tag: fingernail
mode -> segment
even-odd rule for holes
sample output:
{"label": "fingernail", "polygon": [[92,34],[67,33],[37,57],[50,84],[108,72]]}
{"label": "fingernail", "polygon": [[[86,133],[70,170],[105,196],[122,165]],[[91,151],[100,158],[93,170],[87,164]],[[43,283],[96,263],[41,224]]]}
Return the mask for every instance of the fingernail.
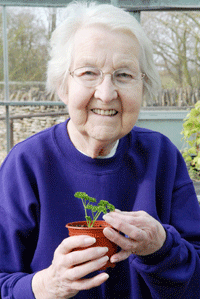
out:
{"label": "fingernail", "polygon": [[106,235],[109,237],[113,237],[113,232],[108,228],[106,228]]}
{"label": "fingernail", "polygon": [[105,256],[101,258],[98,260],[98,263],[102,264],[107,262],[109,259],[109,257],[107,256]]}
{"label": "fingernail", "polygon": [[106,247],[99,247],[98,250],[99,255],[100,254],[104,254],[108,252],[108,248]]}
{"label": "fingernail", "polygon": [[99,279],[103,279],[104,280],[109,278],[109,275],[108,274],[104,272],[105,273],[101,273],[98,277]]}
{"label": "fingernail", "polygon": [[96,241],[96,239],[91,237],[88,237],[84,239],[85,246],[86,245],[91,245],[95,243]]}
{"label": "fingernail", "polygon": [[119,261],[118,258],[111,258],[110,261],[111,263],[115,263]]}

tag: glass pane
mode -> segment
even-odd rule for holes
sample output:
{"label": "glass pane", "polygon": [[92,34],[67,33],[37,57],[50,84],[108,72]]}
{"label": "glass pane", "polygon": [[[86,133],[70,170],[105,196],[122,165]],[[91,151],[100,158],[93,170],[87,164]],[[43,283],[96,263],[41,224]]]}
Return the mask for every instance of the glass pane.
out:
{"label": "glass pane", "polygon": [[[6,155],[6,133],[5,116],[5,107],[1,106],[0,107],[0,166]],[[4,101],[4,87],[3,82],[4,78],[3,61],[3,51],[2,26],[2,8],[0,5],[0,102],[3,101]]]}
{"label": "glass pane", "polygon": [[0,5],[0,101],[4,100],[3,99],[3,85],[4,75],[4,71],[3,66],[4,68],[3,53],[3,33],[2,16],[2,8]]}
{"label": "glass pane", "polygon": [[8,7],[7,11],[8,35],[8,49],[10,92],[10,101],[42,101],[47,100],[45,93],[46,67],[49,56],[48,54],[49,40],[52,33],[60,19],[62,8],[56,9],[58,8],[20,7]]}
{"label": "glass pane", "polygon": [[200,11],[190,11],[184,12],[172,11],[170,12],[141,12],[141,22],[143,27],[153,44],[154,50],[154,55],[157,66],[159,69],[162,81],[163,88],[198,88],[200,84],[200,34],[199,36],[200,28]]}

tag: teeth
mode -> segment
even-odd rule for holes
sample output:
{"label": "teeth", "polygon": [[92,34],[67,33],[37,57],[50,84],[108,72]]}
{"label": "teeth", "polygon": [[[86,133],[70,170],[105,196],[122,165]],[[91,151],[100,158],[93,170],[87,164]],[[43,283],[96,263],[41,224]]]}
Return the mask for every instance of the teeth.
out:
{"label": "teeth", "polygon": [[113,109],[108,110],[96,109],[92,109],[93,112],[100,115],[112,116],[118,113],[117,112],[117,111]]}

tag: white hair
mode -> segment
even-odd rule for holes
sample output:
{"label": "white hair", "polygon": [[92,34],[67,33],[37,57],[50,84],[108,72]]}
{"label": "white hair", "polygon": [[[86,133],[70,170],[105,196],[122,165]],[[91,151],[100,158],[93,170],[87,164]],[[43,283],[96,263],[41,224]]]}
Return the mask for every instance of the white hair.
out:
{"label": "white hair", "polygon": [[140,45],[140,66],[141,72],[145,74],[144,87],[144,92],[148,94],[150,97],[157,93],[160,88],[160,78],[153,60],[152,44],[145,34],[141,26],[135,18],[130,14],[122,9],[109,4],[98,4],[94,2],[88,2],[90,3],[85,2],[74,2],[69,4],[66,9],[66,18],[55,30],[52,35],[51,44],[50,60],[48,64],[47,73],[47,91],[52,94],[56,94],[58,88],[61,88],[62,92],[67,92],[66,80],[68,75],[68,71],[70,67],[72,58],[74,41],[74,37],[76,33],[80,28],[92,25],[97,25],[97,24],[105,26],[111,30],[125,31],[136,37]]}

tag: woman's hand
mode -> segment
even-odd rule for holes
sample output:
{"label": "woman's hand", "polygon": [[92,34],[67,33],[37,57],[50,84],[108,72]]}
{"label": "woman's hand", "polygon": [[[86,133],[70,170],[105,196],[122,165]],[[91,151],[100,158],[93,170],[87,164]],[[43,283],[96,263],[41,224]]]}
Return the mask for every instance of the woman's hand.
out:
{"label": "woman's hand", "polygon": [[36,299],[67,299],[73,297],[81,290],[86,290],[100,285],[108,279],[108,274],[102,273],[91,278],[83,279],[84,276],[97,270],[104,266],[108,260],[108,256],[105,255],[109,249],[105,247],[99,247],[87,248],[80,251],[71,251],[74,249],[80,247],[87,247],[93,245],[97,241],[93,238],[86,236],[74,236],[66,239],[61,243],[55,251],[52,263],[50,267],[35,274],[32,281],[32,288]]}
{"label": "woman's hand", "polygon": [[123,249],[116,254],[111,257],[110,261],[114,263],[124,260],[129,257],[132,253],[143,256],[151,254],[159,250],[163,245],[165,241],[166,237],[166,233],[163,227],[160,222],[159,222],[147,213],[143,211],[131,212],[122,212],[116,209],[115,212],[111,212],[103,216],[104,220],[111,225],[120,232],[126,235],[126,237],[111,228],[105,228],[103,232],[106,237],[110,240],[115,243]]}

